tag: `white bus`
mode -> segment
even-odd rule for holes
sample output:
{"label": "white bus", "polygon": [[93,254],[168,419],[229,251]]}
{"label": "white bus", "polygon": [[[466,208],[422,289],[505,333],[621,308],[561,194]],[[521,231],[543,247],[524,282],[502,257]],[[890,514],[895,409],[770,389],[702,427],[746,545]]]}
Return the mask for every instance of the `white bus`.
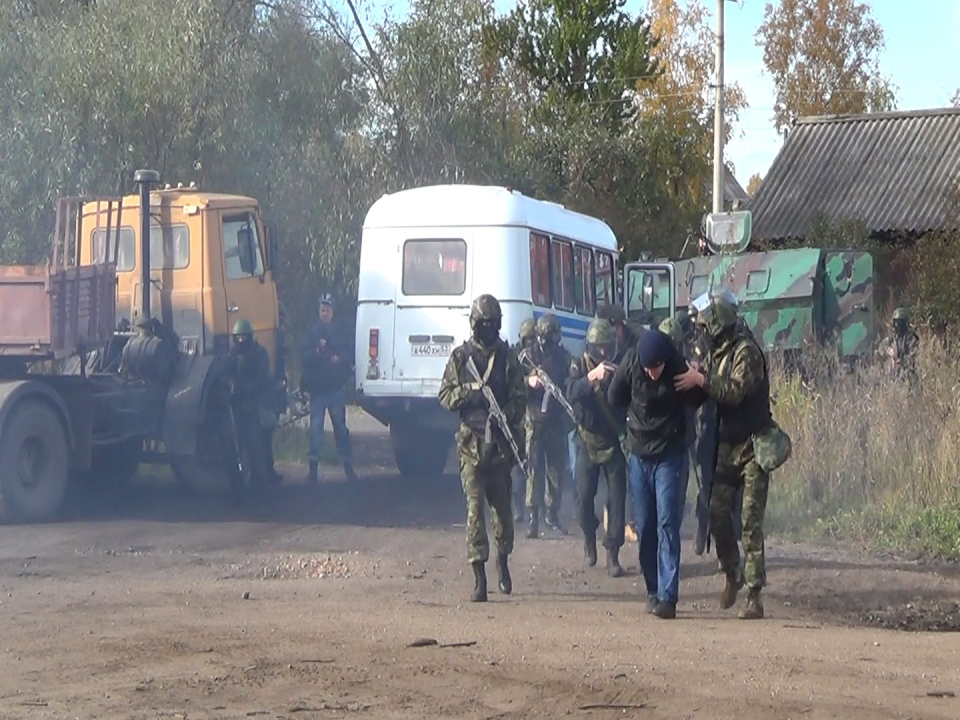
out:
{"label": "white bus", "polygon": [[586,330],[598,307],[616,302],[618,250],[615,235],[606,223],[553,203],[535,200],[509,188],[465,185],[445,185],[409,189],[382,197],[367,212],[361,241],[356,334],[356,387],[359,406],[389,428],[397,466],[403,476],[440,475],[447,460],[457,421],[456,415],[442,409],[437,398],[441,376],[452,350],[470,336],[469,315],[473,299],[486,292],[499,299],[503,315],[501,337],[511,344],[517,342],[521,321],[552,311],[561,324],[564,344],[575,355],[582,351]]}

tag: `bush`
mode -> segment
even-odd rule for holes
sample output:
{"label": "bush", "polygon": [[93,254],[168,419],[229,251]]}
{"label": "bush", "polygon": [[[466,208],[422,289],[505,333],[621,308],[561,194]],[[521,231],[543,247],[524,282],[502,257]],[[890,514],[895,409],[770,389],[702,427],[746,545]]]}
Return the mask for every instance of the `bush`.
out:
{"label": "bush", "polygon": [[878,364],[849,371],[824,354],[810,364],[812,371],[801,380],[798,376],[773,370],[774,417],[792,435],[794,457],[772,477],[768,524],[771,530],[795,534],[850,539],[872,546],[950,558],[960,558],[960,488],[956,481],[960,464],[960,432],[956,404],[960,371],[957,342],[924,336],[918,358],[918,379],[915,385],[891,379]]}

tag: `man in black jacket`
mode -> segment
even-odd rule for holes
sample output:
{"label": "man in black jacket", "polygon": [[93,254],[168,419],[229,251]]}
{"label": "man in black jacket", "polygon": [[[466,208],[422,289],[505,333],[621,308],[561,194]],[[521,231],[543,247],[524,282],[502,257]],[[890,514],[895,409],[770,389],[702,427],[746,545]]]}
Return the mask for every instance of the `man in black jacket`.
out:
{"label": "man in black jacket", "polygon": [[629,448],[628,473],[634,507],[634,518],[639,545],[639,560],[646,587],[648,612],[665,619],[675,618],[679,584],[680,546],[679,520],[681,476],[686,450],[687,403],[697,403],[699,395],[679,393],[674,386],[674,377],[686,371],[687,365],[683,357],[667,336],[656,328],[642,333],[637,344],[626,353],[615,374],[608,390],[608,403],[615,409],[626,409]]}
{"label": "man in black jacket", "polygon": [[302,374],[301,389],[309,394],[310,404],[310,447],[309,456],[310,468],[308,480],[311,484],[317,483],[320,457],[324,434],[325,415],[329,413],[333,427],[336,446],[348,480],[357,481],[353,468],[350,435],[346,423],[345,392],[344,386],[352,367],[352,354],[349,339],[334,322],[334,305],[332,295],[326,294],[321,297],[319,322],[315,324],[306,338],[301,351]]}

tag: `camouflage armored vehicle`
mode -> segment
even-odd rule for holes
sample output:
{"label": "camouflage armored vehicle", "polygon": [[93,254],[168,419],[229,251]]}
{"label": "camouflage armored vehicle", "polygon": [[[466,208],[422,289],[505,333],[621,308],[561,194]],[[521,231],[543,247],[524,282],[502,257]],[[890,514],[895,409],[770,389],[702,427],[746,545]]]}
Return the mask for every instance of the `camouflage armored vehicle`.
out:
{"label": "camouflage armored vehicle", "polygon": [[873,256],[863,251],[804,248],[758,252],[745,252],[750,240],[751,218],[749,211],[707,215],[705,223],[706,242],[712,254],[672,262],[640,263],[625,267],[625,300],[628,316],[645,323],[658,322],[675,310],[688,310],[695,299],[712,288],[726,286],[736,293],[744,320],[766,350],[777,350],[790,357],[811,346],[836,347],[841,358],[852,360],[869,356],[875,340],[873,290]]}

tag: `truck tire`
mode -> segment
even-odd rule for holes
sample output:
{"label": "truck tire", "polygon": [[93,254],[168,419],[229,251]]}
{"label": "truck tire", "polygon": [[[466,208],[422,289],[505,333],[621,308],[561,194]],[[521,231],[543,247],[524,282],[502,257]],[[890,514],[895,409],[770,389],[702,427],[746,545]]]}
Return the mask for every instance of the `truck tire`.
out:
{"label": "truck tire", "polygon": [[229,471],[221,464],[217,465],[207,464],[195,457],[183,457],[171,461],[171,467],[174,475],[181,487],[193,496],[207,496],[225,494],[232,488]]}
{"label": "truck tire", "polygon": [[27,398],[18,403],[7,418],[0,439],[0,520],[26,523],[46,521],[56,516],[61,509],[68,489],[69,466],[69,448],[63,426],[57,414],[41,400]]}
{"label": "truck tire", "polygon": [[453,439],[446,433],[413,429],[400,429],[400,424],[391,424],[390,432],[395,461],[399,472],[404,479],[425,478],[441,476],[446,465]]}

